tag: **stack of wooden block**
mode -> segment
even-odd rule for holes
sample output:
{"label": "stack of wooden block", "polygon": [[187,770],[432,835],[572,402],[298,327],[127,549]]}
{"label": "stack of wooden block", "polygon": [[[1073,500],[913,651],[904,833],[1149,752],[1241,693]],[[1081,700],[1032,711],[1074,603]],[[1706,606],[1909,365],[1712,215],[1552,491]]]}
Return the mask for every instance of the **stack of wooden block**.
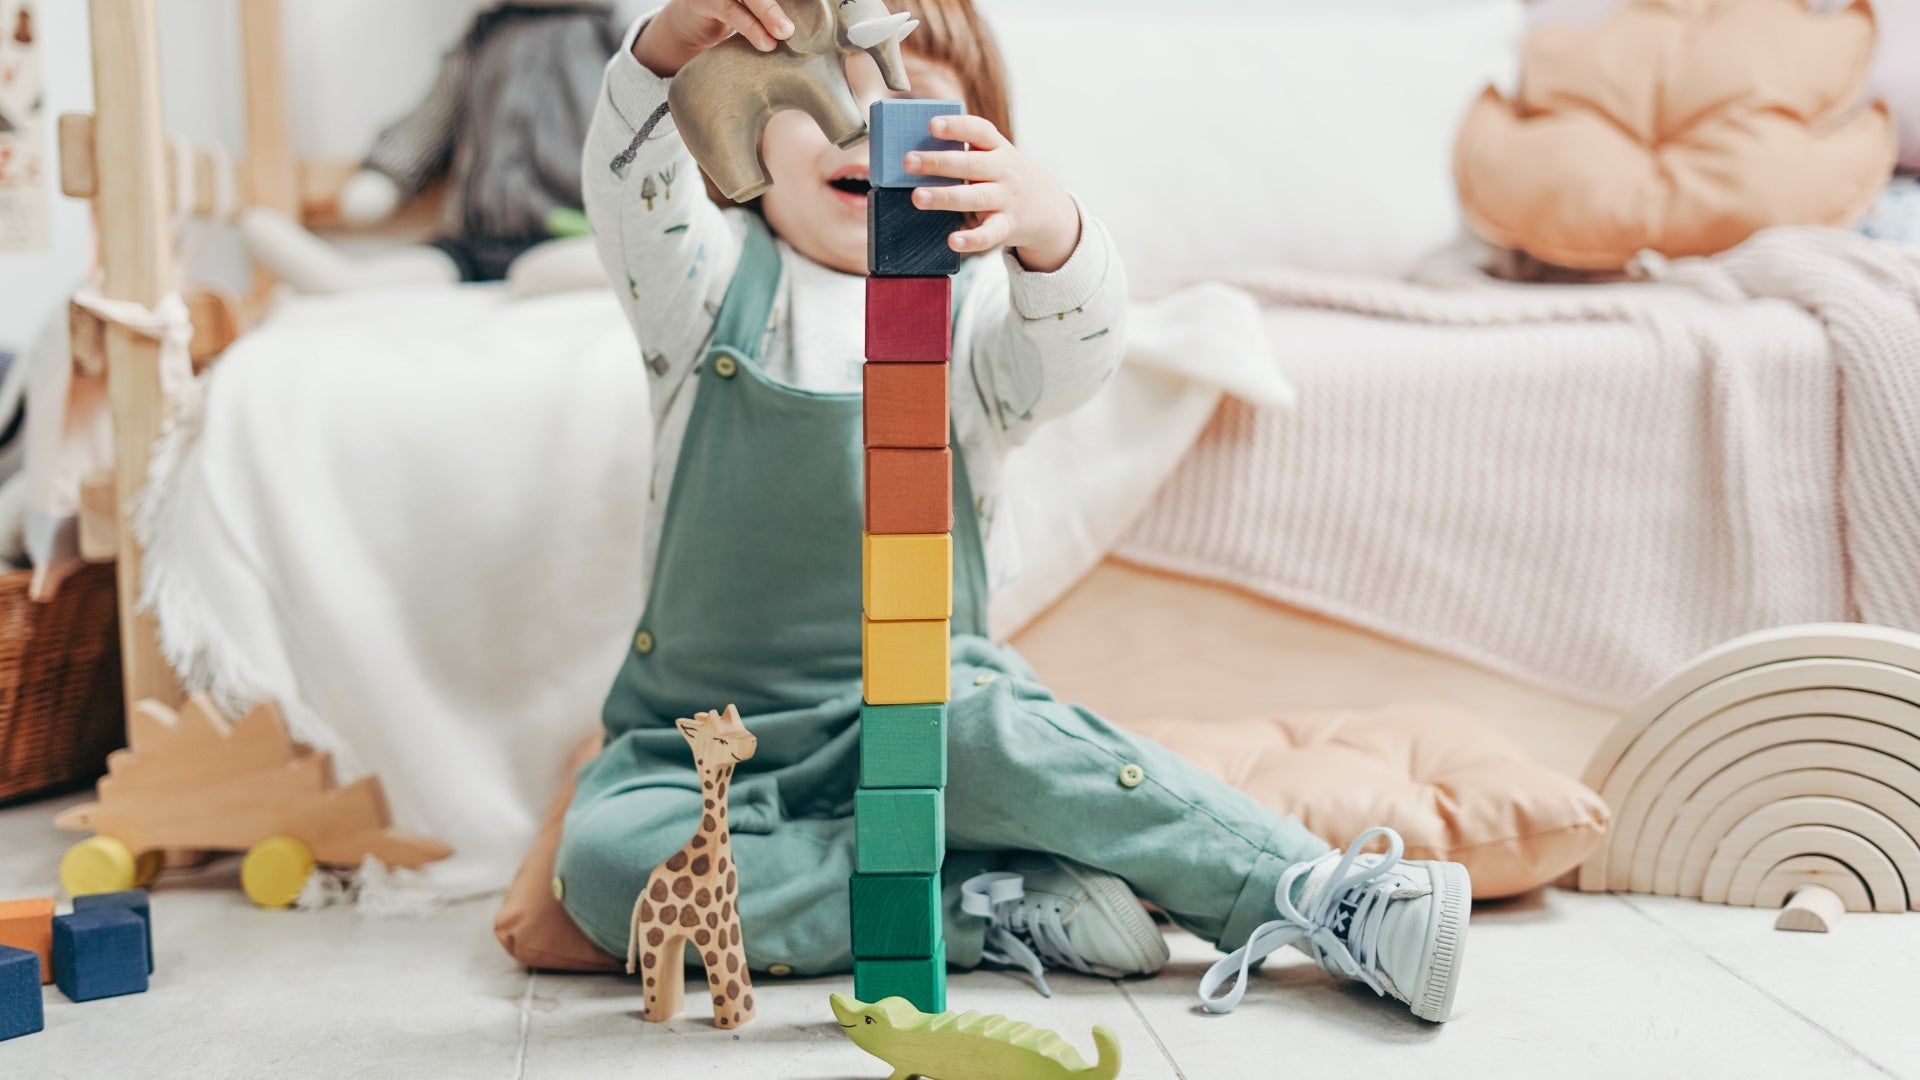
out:
{"label": "stack of wooden block", "polygon": [[867,1002],[900,995],[926,1013],[945,1011],[945,947],[942,930],[941,870],[944,854],[945,723],[952,602],[952,468],[948,416],[952,276],[959,259],[947,244],[962,215],[913,207],[913,188],[955,182],[906,173],[903,162],[908,151],[964,148],[929,136],[932,117],[962,112],[959,102],[904,99],[876,102],[870,115],[869,271],[867,287],[864,411],[866,490],[863,589],[864,696],[855,875],[850,886],[857,997]]}

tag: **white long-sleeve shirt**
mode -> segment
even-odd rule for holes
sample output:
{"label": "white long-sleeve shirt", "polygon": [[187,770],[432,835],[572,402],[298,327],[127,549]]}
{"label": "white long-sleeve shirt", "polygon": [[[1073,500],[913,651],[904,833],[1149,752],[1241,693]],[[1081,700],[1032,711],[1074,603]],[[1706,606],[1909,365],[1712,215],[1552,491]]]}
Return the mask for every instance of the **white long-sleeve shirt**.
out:
{"label": "white long-sleeve shirt", "polygon": [[[636,148],[635,135],[666,106],[668,83],[635,60],[631,46],[650,15],[631,26],[607,70],[585,148],[584,202],[602,261],[639,340],[650,378],[655,454],[642,573],[651,576],[667,499],[699,382],[689,376],[707,351],[719,307],[740,258],[748,209],[721,210],[708,198],[697,166],[667,114]],[[949,410],[975,500],[992,584],[1000,584],[1019,571],[1013,531],[1000,521],[1001,470],[1006,455],[1041,423],[1084,404],[1117,369],[1124,348],[1127,289],[1124,271],[1104,227],[1082,208],[1080,239],[1069,260],[1054,273],[1029,273],[1010,253],[981,257],[955,322]],[[862,388],[865,278],[828,269],[777,241],[783,274],[759,364],[774,380],[820,392],[857,392]],[[632,158],[616,171],[615,160],[630,153]]]}

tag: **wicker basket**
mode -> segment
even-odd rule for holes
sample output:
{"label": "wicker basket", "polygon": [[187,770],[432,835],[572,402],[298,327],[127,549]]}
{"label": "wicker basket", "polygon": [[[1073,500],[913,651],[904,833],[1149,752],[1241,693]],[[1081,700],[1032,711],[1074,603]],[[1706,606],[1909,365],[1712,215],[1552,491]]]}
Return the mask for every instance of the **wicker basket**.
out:
{"label": "wicker basket", "polygon": [[30,572],[0,573],[0,802],[85,783],[101,775],[107,754],[124,744],[124,722],[114,566],[90,565],[65,581],[52,602],[43,604],[28,599]]}

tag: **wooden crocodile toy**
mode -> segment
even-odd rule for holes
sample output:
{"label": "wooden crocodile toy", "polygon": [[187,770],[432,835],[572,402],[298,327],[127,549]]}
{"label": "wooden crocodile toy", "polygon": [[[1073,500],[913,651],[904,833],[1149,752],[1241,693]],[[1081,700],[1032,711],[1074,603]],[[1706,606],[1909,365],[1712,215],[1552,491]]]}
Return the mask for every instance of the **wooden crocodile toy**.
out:
{"label": "wooden crocodile toy", "polygon": [[1119,1073],[1122,1055],[1116,1035],[1102,1024],[1092,1029],[1100,1060],[1090,1067],[1070,1043],[1057,1034],[1004,1016],[977,1013],[924,1015],[903,998],[891,997],[869,1006],[843,994],[833,994],[830,1003],[838,1021],[857,1046],[892,1066],[891,1080],[919,1077],[929,1080],[1113,1080]]}

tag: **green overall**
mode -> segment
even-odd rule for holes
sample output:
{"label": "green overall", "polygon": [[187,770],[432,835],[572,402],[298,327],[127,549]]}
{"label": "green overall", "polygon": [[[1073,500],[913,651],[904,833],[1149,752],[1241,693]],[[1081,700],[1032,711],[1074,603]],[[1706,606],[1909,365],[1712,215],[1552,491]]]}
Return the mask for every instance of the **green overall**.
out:
{"label": "green overall", "polygon": [[[748,966],[813,975],[851,970],[848,881],[853,874],[861,676],[862,407],[859,393],[814,393],[775,382],[756,363],[780,277],[779,255],[759,218],[750,216],[747,242],[721,308],[676,466],[646,611],[604,708],[607,745],[579,774],[556,865],[565,907],[590,938],[609,953],[625,955],[633,904],[652,869],[687,842],[703,814],[700,781],[675,719],[734,703],[758,739],[757,752],[736,770],[728,802]],[[1021,851],[1054,853],[1116,874],[1187,929],[1231,950],[1274,913],[1273,893],[1284,868],[1327,849],[1318,838],[1171,753],[1052,697],[1020,657],[986,638],[986,581],[982,542],[963,463],[954,453],[954,600],[947,802],[946,939],[950,964],[977,965],[986,923],[959,912],[959,883]]]}

